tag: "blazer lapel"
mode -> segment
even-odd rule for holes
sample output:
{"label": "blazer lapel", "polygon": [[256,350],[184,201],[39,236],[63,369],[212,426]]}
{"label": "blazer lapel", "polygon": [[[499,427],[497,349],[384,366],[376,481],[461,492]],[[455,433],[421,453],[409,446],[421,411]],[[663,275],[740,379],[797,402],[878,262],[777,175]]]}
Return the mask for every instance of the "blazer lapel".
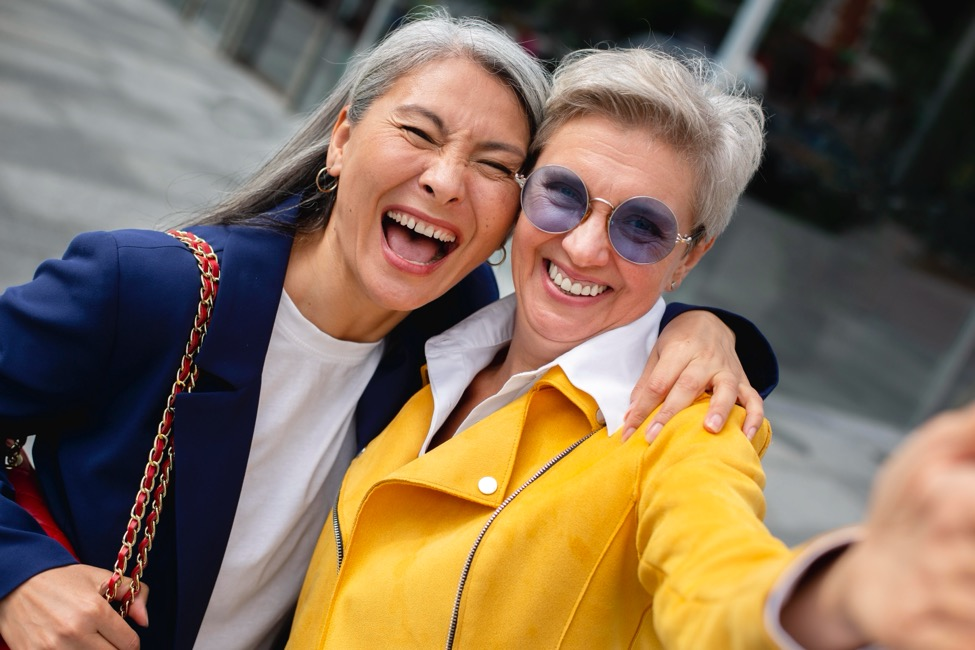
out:
{"label": "blazer lapel", "polygon": [[264,360],[279,301],[292,240],[291,236],[261,228],[233,228],[223,251],[217,251],[221,262],[221,281],[209,329],[196,360],[202,375],[195,392],[177,397],[173,428],[175,456],[174,465],[175,512],[177,540],[177,615],[176,647],[192,647],[213,589],[233,523],[254,430]]}

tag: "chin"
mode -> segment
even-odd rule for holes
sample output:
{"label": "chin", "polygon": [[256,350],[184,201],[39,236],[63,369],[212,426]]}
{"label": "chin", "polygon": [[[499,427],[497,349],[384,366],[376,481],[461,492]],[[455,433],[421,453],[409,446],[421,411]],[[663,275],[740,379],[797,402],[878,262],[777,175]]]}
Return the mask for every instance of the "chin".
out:
{"label": "chin", "polygon": [[588,333],[592,326],[590,321],[581,322],[576,319],[568,318],[558,314],[536,314],[527,318],[530,328],[534,331],[545,341],[560,345],[576,345],[589,339],[597,333]]}
{"label": "chin", "polygon": [[372,292],[374,302],[382,308],[398,312],[411,311],[422,307],[432,302],[444,294],[446,290],[438,290],[430,278],[425,278],[418,282],[390,282],[388,278],[382,278],[380,287],[375,287]]}

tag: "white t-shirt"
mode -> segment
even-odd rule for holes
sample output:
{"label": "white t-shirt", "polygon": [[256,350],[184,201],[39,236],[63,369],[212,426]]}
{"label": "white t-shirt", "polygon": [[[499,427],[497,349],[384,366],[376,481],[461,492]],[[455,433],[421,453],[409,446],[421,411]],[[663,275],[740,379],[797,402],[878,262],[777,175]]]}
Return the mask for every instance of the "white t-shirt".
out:
{"label": "white t-shirt", "polygon": [[333,339],[303,317],[286,292],[282,293],[262,374],[262,385],[253,438],[239,502],[224,558],[194,647],[204,650],[266,648],[273,642],[298,595],[311,555],[346,469],[355,453],[354,409],[379,362],[383,343],[356,343]]}

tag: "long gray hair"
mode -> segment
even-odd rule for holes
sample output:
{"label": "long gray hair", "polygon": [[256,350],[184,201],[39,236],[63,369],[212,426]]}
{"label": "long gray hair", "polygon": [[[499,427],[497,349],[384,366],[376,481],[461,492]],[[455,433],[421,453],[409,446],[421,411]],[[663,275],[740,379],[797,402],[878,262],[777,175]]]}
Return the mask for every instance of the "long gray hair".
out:
{"label": "long gray hair", "polygon": [[759,166],[764,149],[764,113],[760,102],[747,94],[743,85],[732,83],[719,67],[702,57],[677,57],[657,50],[641,48],[600,49],[579,50],[566,56],[554,72],[553,90],[546,108],[546,117],[533,144],[531,159],[535,159],[555,131],[572,119],[589,115],[602,115],[627,127],[645,128],[651,134],[677,149],[694,170],[694,233],[706,240],[718,236],[727,226],[742,194]]}
{"label": "long gray hair", "polygon": [[[510,87],[524,107],[531,137],[536,133],[550,88],[550,78],[542,63],[511,39],[503,29],[483,19],[467,17],[453,18],[443,8],[423,8],[406,15],[402,24],[371,49],[352,58],[340,80],[315,112],[310,115],[292,138],[251,177],[225,200],[198,220],[197,224],[255,223],[291,228],[299,232],[311,232],[327,225],[335,195],[318,192],[315,182],[317,173],[324,165],[333,127],[343,107],[350,106],[348,116],[352,123],[359,121],[375,100],[383,95],[401,77],[430,62],[455,57],[465,57],[476,63]],[[289,227],[275,222],[270,211],[291,197],[300,197],[298,221]]]}

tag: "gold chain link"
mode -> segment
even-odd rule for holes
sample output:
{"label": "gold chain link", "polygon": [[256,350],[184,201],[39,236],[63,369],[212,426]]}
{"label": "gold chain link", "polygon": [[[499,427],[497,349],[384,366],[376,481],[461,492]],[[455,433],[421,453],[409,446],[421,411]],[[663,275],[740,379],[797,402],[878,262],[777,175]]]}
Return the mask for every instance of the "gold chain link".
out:
{"label": "gold chain link", "polygon": [[[200,299],[194,322],[154,440],[124,535],[112,575],[104,591],[104,597],[110,602],[117,600],[119,584],[124,576],[145,518],[145,529],[131,574],[132,585],[118,609],[123,618],[141,589],[141,580],[155,535],[157,523],[162,511],[163,502],[168,490],[174,455],[171,431],[176,396],[183,392],[192,392],[199,374],[194,359],[206,334],[220,278],[219,263],[211,247],[203,240],[188,232],[171,230],[167,233],[178,239],[196,255],[201,277]],[[146,516],[146,505],[151,511]]]}

